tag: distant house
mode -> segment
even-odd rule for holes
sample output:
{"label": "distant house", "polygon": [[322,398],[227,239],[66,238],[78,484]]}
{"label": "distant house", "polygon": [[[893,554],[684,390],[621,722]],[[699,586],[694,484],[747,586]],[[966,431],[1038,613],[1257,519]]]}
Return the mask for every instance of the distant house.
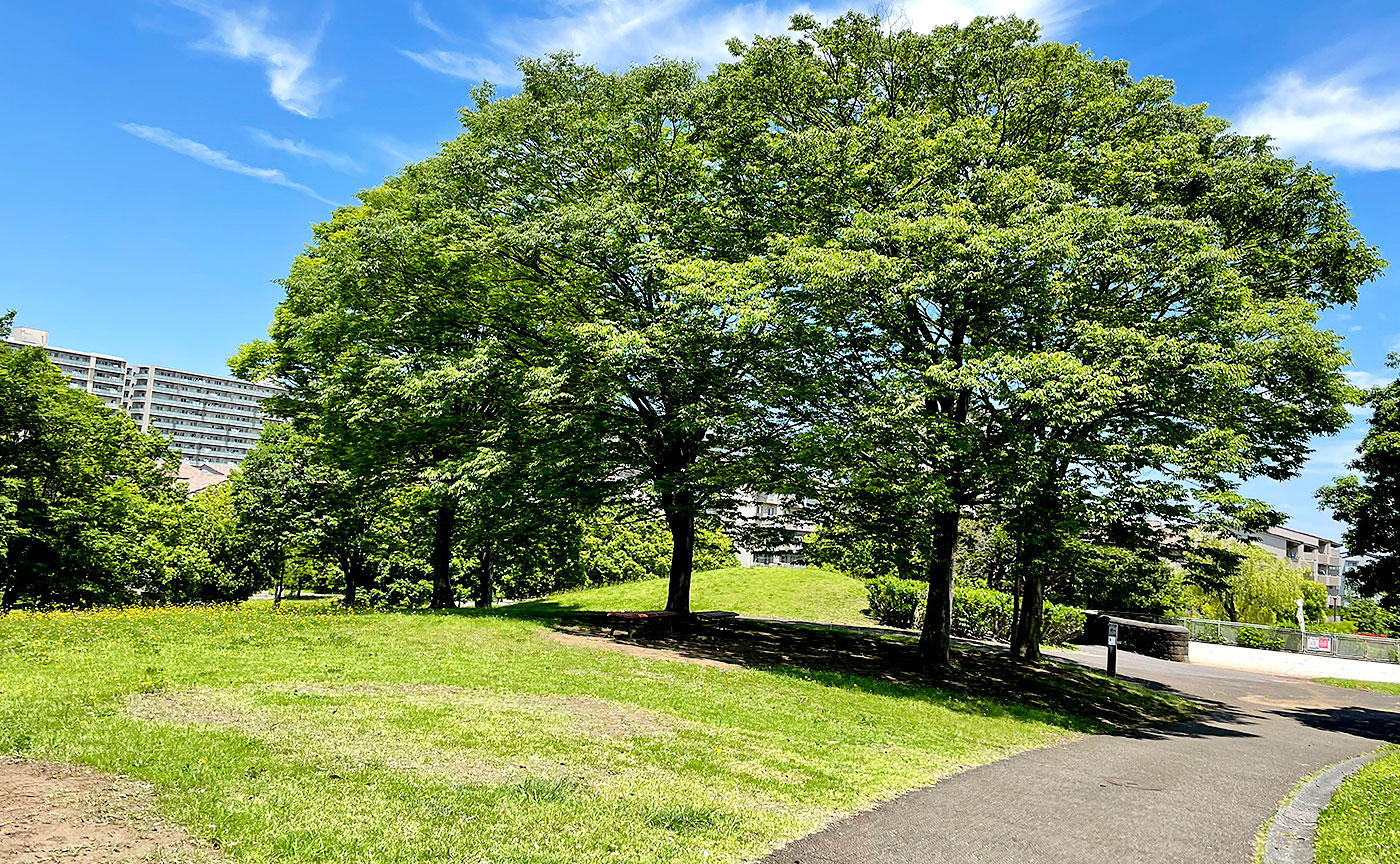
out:
{"label": "distant house", "polygon": [[181,462],[176,478],[188,486],[188,492],[192,495],[225,481],[237,466],[230,464],[197,464],[189,462]]}
{"label": "distant house", "polygon": [[1345,596],[1343,590],[1343,567],[1342,550],[1336,541],[1288,528],[1279,527],[1250,533],[1246,538],[1248,542],[1272,552],[1297,567],[1307,571],[1309,578],[1326,586],[1329,607],[1339,607],[1345,605]]}

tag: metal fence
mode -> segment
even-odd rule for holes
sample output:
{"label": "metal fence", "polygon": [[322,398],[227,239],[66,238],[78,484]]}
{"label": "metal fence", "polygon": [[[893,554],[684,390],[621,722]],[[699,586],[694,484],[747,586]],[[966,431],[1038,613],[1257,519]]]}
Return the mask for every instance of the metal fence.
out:
{"label": "metal fence", "polygon": [[[1187,626],[1192,641],[1262,648],[1325,656],[1393,663],[1400,663],[1400,639],[1308,631],[1306,643],[1300,629],[1204,619],[1156,616],[1130,613],[1121,617]],[[1242,643],[1241,633],[1246,634]]]}

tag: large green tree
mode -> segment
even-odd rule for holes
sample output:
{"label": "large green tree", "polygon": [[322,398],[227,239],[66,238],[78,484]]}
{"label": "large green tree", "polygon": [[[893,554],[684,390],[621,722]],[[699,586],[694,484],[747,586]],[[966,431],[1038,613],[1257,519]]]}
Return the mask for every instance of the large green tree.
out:
{"label": "large green tree", "polygon": [[930,598],[921,651],[931,663],[947,662],[955,553],[960,521],[982,511],[1014,537],[1025,600],[1014,642],[1020,656],[1036,657],[1044,572],[1065,554],[1094,511],[1112,504],[1124,516],[1243,518],[1258,508],[1235,491],[1242,477],[1291,475],[1304,457],[1307,436],[1339,429],[1352,391],[1338,371],[1347,362],[1335,335],[1316,329],[1317,306],[1350,302],[1381,262],[1359,238],[1328,178],[1272,154],[1265,140],[1231,136],[1224,122],[1174,102],[1170,81],[1128,76],[1126,63],[1099,60],[1075,47],[1043,42],[1033,22],[984,19],[927,33],[891,32],[877,19],[851,13],[828,25],[796,17],[797,35],[733,45],[741,59],[715,73],[715,96],[732,122],[714,131],[731,166],[758,166],[744,175],[755,197],[768,203],[764,252],[727,270],[736,283],[778,285],[788,320],[800,322],[806,355],[793,366],[792,394],[808,404],[815,453],[825,461],[826,499],[844,524],[866,523],[882,535],[924,538]]}
{"label": "large green tree", "polygon": [[269,343],[249,347],[237,365],[247,375],[273,374],[290,387],[278,410],[340,445],[354,471],[384,471],[429,482],[441,495],[434,561],[443,575],[461,502],[487,494],[521,473],[488,470],[552,448],[548,458],[527,457],[538,498],[577,495],[586,506],[599,491],[650,498],[666,518],[672,542],[668,609],[687,612],[697,519],[748,480],[765,414],[761,378],[771,307],[757,290],[707,278],[710,261],[740,261],[754,251],[758,235],[733,179],[701,144],[697,130],[715,118],[692,66],[667,60],[610,75],[565,57],[522,62],[522,91],[501,100],[485,87],[462,115],[464,131],[435,157],[410,166],[317,229],[315,244],[293,264]]}
{"label": "large green tree", "polygon": [[[1369,555],[1375,558],[1348,573],[1347,577],[1352,591],[1359,596],[1380,599],[1381,605],[1391,610],[1400,610],[1400,541],[1400,383],[1393,381],[1370,391],[1367,401],[1373,409],[1366,434],[1357,449],[1357,457],[1348,466],[1356,473],[1337,478],[1317,493],[1320,504],[1332,511],[1337,520],[1347,525],[1343,539],[1349,555]],[[1392,354],[1388,362],[1391,368],[1400,367],[1400,355]]]}

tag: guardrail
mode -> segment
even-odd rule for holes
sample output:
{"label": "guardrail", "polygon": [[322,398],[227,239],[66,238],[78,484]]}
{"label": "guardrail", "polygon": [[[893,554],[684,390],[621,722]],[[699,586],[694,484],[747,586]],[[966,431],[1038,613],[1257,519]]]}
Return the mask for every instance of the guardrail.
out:
{"label": "guardrail", "polygon": [[[1349,634],[1307,631],[1306,640],[1298,628],[1281,627],[1205,619],[1114,612],[1114,616],[1167,624],[1175,624],[1187,627],[1192,641],[1260,648],[1343,658],[1393,663],[1400,663],[1400,639]],[[1241,633],[1246,634],[1242,643]]]}

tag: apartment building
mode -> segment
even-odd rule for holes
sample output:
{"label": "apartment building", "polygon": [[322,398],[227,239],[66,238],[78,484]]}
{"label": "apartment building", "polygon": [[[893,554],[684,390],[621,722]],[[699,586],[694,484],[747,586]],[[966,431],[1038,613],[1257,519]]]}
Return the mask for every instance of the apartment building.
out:
{"label": "apartment building", "polygon": [[255,444],[266,420],[261,401],[281,390],[276,386],[246,382],[232,377],[207,375],[164,367],[143,365],[128,368],[122,406],[143,431],[155,430],[168,438],[185,459],[198,463],[239,464]]}
{"label": "apartment building", "polygon": [[815,530],[815,524],[807,520],[793,501],[778,495],[755,493],[744,497],[738,507],[737,520],[741,539],[735,543],[740,566],[806,567],[805,538]]}
{"label": "apartment building", "polygon": [[1279,527],[1250,533],[1249,542],[1268,550],[1298,567],[1307,570],[1311,579],[1327,587],[1329,607],[1344,606],[1342,550],[1336,541],[1292,529]]}
{"label": "apartment building", "polygon": [[73,387],[98,397],[111,408],[121,410],[128,362],[122,358],[91,352],[60,348],[49,345],[49,332],[23,327],[15,327],[5,342],[16,347],[38,347],[44,349],[50,359],[63,373]]}
{"label": "apartment building", "polygon": [[252,383],[226,376],[209,375],[153,365],[133,365],[119,357],[50,347],[46,331],[16,327],[7,341],[13,345],[43,347],[69,380],[70,385],[101,398],[109,407],[129,414],[143,432],[154,430],[166,437],[185,462],[226,466],[241,463],[256,442],[267,419],[261,402],[282,389],[270,383]]}

